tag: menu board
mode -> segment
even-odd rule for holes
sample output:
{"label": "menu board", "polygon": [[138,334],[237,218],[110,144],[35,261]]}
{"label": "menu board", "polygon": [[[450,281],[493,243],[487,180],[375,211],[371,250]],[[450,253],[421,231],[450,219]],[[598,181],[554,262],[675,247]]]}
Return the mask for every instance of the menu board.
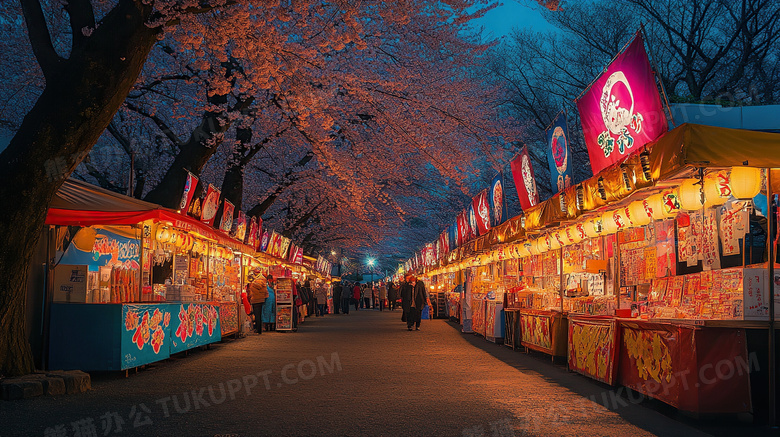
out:
{"label": "menu board", "polygon": [[293,283],[292,279],[286,278],[281,278],[277,280],[276,293],[276,299],[278,304],[292,304],[293,300]]}

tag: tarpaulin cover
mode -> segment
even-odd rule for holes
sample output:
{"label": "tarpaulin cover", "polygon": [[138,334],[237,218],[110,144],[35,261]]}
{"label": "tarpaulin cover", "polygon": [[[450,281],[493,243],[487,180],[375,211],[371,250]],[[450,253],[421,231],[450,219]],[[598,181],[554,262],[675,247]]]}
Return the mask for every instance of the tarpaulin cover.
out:
{"label": "tarpaulin cover", "polygon": [[682,325],[627,321],[621,321],[620,339],[619,383],[636,391],[669,404],[681,410],[699,413],[732,413],[751,412],[750,381],[745,329],[704,328]]}
{"label": "tarpaulin cover", "polygon": [[115,193],[78,180],[68,179],[54,196],[47,214],[46,225],[77,226],[108,225],[134,225],[147,220],[164,221],[171,222],[172,226],[197,233],[237,250],[247,253],[254,253],[253,249],[189,216],[162,207],[158,205]]}

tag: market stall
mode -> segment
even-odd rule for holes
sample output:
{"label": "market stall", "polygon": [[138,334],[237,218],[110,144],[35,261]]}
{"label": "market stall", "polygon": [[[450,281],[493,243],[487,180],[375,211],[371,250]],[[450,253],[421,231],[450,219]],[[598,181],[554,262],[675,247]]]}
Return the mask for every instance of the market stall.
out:
{"label": "market stall", "polygon": [[[571,369],[608,384],[622,384],[688,412],[752,412],[749,372],[702,380],[702,371],[718,365],[737,368],[754,348],[747,340],[746,332],[770,321],[769,277],[775,264],[767,262],[775,251],[767,234],[776,227],[775,208],[769,209],[767,199],[774,199],[772,172],[759,168],[776,166],[771,152],[779,142],[777,135],[683,124],[647,146],[645,150],[526,212],[526,232],[537,237],[524,240],[516,253],[523,261],[523,275],[533,298],[525,296],[532,310],[521,323],[521,339],[546,352],[551,337],[545,329],[555,324],[549,315],[536,312],[558,306],[569,319],[567,353]],[[543,254],[552,252],[561,257],[560,282],[548,289],[548,269],[554,266]],[[709,391],[735,394],[726,400]],[[560,302],[554,299],[554,288],[559,287]],[[684,372],[692,373],[686,380],[679,376]]]}
{"label": "market stall", "polygon": [[49,368],[92,370],[124,370],[164,359],[172,354],[218,341],[226,334],[239,332],[238,308],[241,286],[241,252],[252,253],[252,249],[188,216],[70,179],[65,183],[52,202],[46,221],[56,236],[52,253],[56,254],[52,266],[47,311],[49,315]]}

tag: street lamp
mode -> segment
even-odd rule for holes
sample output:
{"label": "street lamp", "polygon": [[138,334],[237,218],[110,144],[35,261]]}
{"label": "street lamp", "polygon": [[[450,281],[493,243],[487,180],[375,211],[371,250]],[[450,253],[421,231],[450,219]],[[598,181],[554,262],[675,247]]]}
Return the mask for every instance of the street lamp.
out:
{"label": "street lamp", "polygon": [[368,264],[371,277],[371,281],[369,282],[373,282],[373,267],[375,263],[375,259],[371,258],[368,258],[367,263]]}

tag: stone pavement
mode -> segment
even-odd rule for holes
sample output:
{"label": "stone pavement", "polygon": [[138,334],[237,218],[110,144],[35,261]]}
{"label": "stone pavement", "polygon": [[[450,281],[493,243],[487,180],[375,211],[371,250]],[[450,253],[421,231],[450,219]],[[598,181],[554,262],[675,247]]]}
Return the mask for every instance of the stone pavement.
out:
{"label": "stone pavement", "polygon": [[93,375],[92,390],[80,395],[42,397],[11,402],[0,401],[0,436],[55,436],[62,437],[155,435],[164,436],[293,436],[324,435],[365,436],[474,436],[497,437],[520,436],[652,436],[757,435],[757,430],[739,424],[684,423],[659,412],[652,403],[633,400],[624,393],[568,371],[542,355],[526,355],[458,331],[453,324],[443,320],[424,320],[420,332],[408,332],[400,320],[400,312],[359,311],[308,319],[296,333],[266,333],[229,341],[151,366],[127,378],[117,375]]}

